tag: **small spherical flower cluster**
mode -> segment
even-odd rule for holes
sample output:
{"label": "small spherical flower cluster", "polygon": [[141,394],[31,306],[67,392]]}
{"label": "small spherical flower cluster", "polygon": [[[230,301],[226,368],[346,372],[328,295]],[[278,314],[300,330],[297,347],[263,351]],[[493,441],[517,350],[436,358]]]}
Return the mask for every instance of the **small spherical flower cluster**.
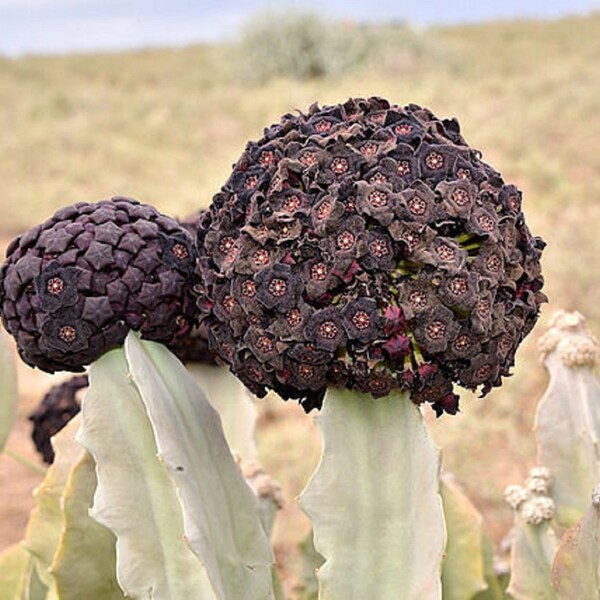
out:
{"label": "small spherical flower cluster", "polygon": [[307,114],[287,115],[267,130],[261,140],[249,143],[221,192],[216,195],[198,230],[199,267],[206,295],[198,300],[214,347],[243,382],[259,397],[271,388],[285,398],[300,398],[305,408],[319,407],[326,386],[348,387],[380,398],[394,389],[409,390],[414,403],[430,402],[438,414],[459,410],[453,382],[486,393],[509,373],[518,345],[534,325],[543,300],[540,255],[545,243],[529,233],[521,208],[521,192],[480,159],[480,154],[465,143],[456,120],[440,120],[428,110],[411,104],[402,108],[377,97],[323,108],[313,105]]}
{"label": "small spherical flower cluster", "polygon": [[42,455],[44,462],[51,464],[54,459],[54,452],[50,439],[59,432],[80,410],[80,403],[77,396],[80,391],[88,386],[88,375],[78,375],[51,387],[44,397],[41,403],[29,417],[33,424],[32,439],[38,452]]}
{"label": "small spherical flower cluster", "polygon": [[197,312],[191,291],[195,281],[196,252],[193,238],[185,228],[152,207],[127,198],[117,197],[94,204],[79,203],[60,210],[47,221],[14,240],[8,248],[6,261],[0,269],[0,311],[5,328],[15,337],[21,358],[28,364],[49,372],[60,370],[80,371],[109,349],[122,343],[129,330],[141,331],[142,337],[170,345],[190,330]]}
{"label": "small spherical flower cluster", "polygon": [[553,519],[555,512],[555,504],[551,497],[539,496],[535,496],[524,503],[521,508],[521,516],[529,525],[538,525],[545,521]]}

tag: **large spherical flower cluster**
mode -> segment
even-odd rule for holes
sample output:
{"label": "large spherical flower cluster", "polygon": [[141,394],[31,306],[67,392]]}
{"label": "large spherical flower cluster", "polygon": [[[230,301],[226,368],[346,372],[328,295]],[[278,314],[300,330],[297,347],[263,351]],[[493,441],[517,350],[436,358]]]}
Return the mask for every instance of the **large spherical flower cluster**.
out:
{"label": "large spherical flower cluster", "polygon": [[7,251],[7,260],[0,269],[0,312],[6,329],[15,337],[20,354],[25,362],[49,372],[60,370],[80,371],[109,349],[122,343],[129,330],[137,330],[146,339],[172,344],[190,330],[197,312],[191,292],[195,279],[196,252],[193,238],[183,226],[149,206],[127,198],[117,197],[93,204],[79,203],[61,210],[41,225],[35,227],[12,242]]}
{"label": "large spherical flower cluster", "polygon": [[455,120],[440,120],[428,110],[411,104],[402,108],[377,97],[323,108],[313,105],[307,114],[286,115],[257,142],[249,144],[198,228],[198,248],[205,295],[198,301],[215,348],[247,386],[259,396],[271,388],[285,398],[301,398],[306,409],[319,405],[327,385],[342,386],[383,397],[393,389],[408,390],[416,403],[430,402],[438,413],[458,411],[458,399],[453,390],[453,382],[486,393],[509,373],[517,347],[533,326],[543,301],[540,257],[544,242],[530,234],[521,211],[521,192],[480,159],[480,153],[466,145]]}

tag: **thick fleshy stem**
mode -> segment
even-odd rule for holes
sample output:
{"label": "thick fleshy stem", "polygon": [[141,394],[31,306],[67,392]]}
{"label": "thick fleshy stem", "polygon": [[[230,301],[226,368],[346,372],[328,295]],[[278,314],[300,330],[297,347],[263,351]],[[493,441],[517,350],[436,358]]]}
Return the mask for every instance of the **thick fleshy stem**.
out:
{"label": "thick fleshy stem", "polygon": [[426,600],[441,598],[441,565],[446,542],[446,532],[439,488],[440,454],[432,440],[418,408],[412,404],[407,394],[397,393],[378,399],[356,392],[330,389],[325,396],[323,408],[317,419],[323,438],[323,453],[319,466],[301,497],[301,505],[313,523],[316,549],[326,560],[318,572],[320,597],[335,600],[372,597],[380,599],[415,598]]}

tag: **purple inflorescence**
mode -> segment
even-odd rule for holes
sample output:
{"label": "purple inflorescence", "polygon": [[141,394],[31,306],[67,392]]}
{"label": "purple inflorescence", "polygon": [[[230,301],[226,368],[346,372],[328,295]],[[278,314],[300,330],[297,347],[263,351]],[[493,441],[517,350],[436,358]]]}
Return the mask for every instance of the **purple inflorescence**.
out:
{"label": "purple inflorescence", "polygon": [[129,330],[139,331],[145,339],[174,344],[192,328],[197,310],[192,293],[195,281],[196,252],[193,238],[185,227],[151,207],[127,198],[116,197],[96,204],[79,203],[60,210],[53,217],[14,240],[8,248],[6,261],[0,269],[0,311],[5,328],[14,336],[21,356],[26,363],[49,372],[60,370],[80,371],[109,349],[122,343]]}
{"label": "purple inflorescence", "polygon": [[287,115],[266,131],[260,141],[250,142],[198,227],[199,270],[203,283],[198,303],[213,348],[253,392],[262,396],[271,388],[285,398],[300,398],[306,409],[319,406],[326,386],[341,386],[382,397],[394,389],[407,390],[416,403],[429,402],[439,414],[459,410],[452,383],[486,393],[510,372],[517,347],[534,325],[543,301],[540,255],[545,243],[529,233],[521,208],[521,192],[481,159],[479,152],[466,145],[456,120],[440,120],[428,110],[414,105],[399,107],[379,98],[349,100],[345,104],[320,108],[314,104],[307,114]]}

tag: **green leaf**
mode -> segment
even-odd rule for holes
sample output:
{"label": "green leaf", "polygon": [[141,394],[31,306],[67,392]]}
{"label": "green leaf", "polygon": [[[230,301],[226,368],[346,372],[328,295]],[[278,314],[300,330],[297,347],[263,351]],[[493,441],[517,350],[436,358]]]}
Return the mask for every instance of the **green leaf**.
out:
{"label": "green leaf", "polygon": [[323,436],[323,452],[320,464],[301,497],[301,505],[313,523],[315,548],[326,560],[318,573],[321,600],[345,600],[351,598],[386,600],[441,598],[440,572],[446,539],[442,502],[439,493],[439,453],[432,440],[418,408],[411,403],[407,395],[396,393],[376,401],[369,396],[346,390],[330,389],[326,395],[322,411],[317,420]]}
{"label": "green leaf", "polygon": [[196,363],[190,363],[187,368],[211,404],[219,414],[225,436],[231,451],[238,454],[245,460],[255,459],[257,455],[255,437],[255,427],[257,416],[256,408],[247,389],[227,368]]}
{"label": "green leaf", "polygon": [[59,546],[53,560],[50,570],[56,580],[56,588],[61,600],[79,600],[83,598],[98,600],[120,600],[126,598],[116,582],[116,539],[112,532],[91,518],[89,514],[97,484],[94,460],[85,450],[72,470],[63,495],[64,526]]}
{"label": "green leaf", "polygon": [[80,423],[80,417],[76,416],[56,435],[51,439],[55,453],[55,458],[40,486],[34,491],[35,506],[31,512],[23,543],[28,552],[34,557],[37,571],[40,578],[47,587],[52,588],[54,581],[49,571],[61,534],[63,526],[63,517],[61,503],[64,490],[72,467],[84,451],[74,438]]}
{"label": "green leaf", "polygon": [[507,593],[516,600],[555,600],[557,597],[551,585],[551,568],[557,545],[556,539],[548,521],[544,521],[536,525],[528,524],[518,513],[515,517],[514,535],[511,551],[511,576]]}
{"label": "green leaf", "polygon": [[484,576],[484,535],[481,515],[461,488],[449,475],[445,474],[442,478],[440,490],[442,496],[447,530],[448,540],[442,574],[443,600],[467,600],[488,587]]}
{"label": "green leaf", "polygon": [[274,598],[271,569],[274,561],[269,541],[261,523],[257,498],[243,478],[227,445],[218,414],[208,401],[180,361],[163,346],[152,342],[142,342],[131,333],[125,340],[125,350],[132,378],[139,390],[149,415],[160,456],[177,488],[183,510],[185,535],[191,547],[203,561],[218,597],[225,600]]}
{"label": "green leaf", "polygon": [[596,599],[600,597],[600,585],[598,572],[600,557],[600,533],[598,508],[591,506],[581,521],[564,533],[552,567],[552,583],[560,600],[569,600]]}
{"label": "green leaf", "polygon": [[23,581],[30,566],[31,556],[20,544],[15,544],[0,553],[0,600],[15,600],[22,596],[22,591]]}
{"label": "green leaf", "polygon": [[82,404],[82,425],[77,439],[92,455],[96,463],[97,486],[90,515],[97,521],[112,531],[117,539],[117,579],[124,592],[134,598],[161,600],[190,598],[201,600],[214,600],[214,595],[204,568],[185,541],[181,508],[175,487],[158,457],[151,425],[137,389],[131,382],[123,349],[119,348],[106,353],[90,367],[90,386]]}
{"label": "green leaf", "polygon": [[12,353],[8,343],[8,336],[0,327],[0,452],[3,451],[17,413],[17,398],[18,400],[16,371]]}
{"label": "green leaf", "polygon": [[593,355],[585,350],[595,347],[593,339],[585,327],[583,318],[577,313],[558,313],[553,326],[541,341],[546,354],[544,361],[550,375],[550,384],[538,407],[535,426],[538,445],[538,463],[549,468],[553,476],[552,496],[556,505],[556,521],[563,526],[569,527],[582,517],[588,508],[590,491],[600,479],[600,386],[594,374]]}

